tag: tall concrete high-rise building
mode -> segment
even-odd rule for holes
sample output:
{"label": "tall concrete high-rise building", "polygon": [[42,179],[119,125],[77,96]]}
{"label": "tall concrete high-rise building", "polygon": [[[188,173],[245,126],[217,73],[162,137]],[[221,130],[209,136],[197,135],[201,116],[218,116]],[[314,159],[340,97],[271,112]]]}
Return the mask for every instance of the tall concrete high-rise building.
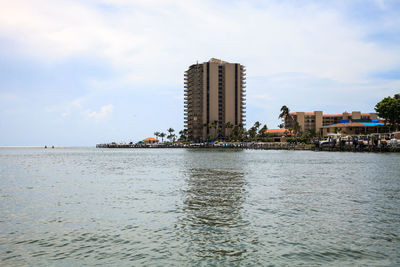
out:
{"label": "tall concrete high-rise building", "polygon": [[204,141],[211,137],[211,139],[222,138],[229,135],[235,125],[245,125],[245,94],[246,90],[245,73],[245,67],[238,63],[229,63],[212,57],[208,62],[192,64],[185,73],[185,100],[184,111],[185,127],[188,132],[188,139],[194,141]]}

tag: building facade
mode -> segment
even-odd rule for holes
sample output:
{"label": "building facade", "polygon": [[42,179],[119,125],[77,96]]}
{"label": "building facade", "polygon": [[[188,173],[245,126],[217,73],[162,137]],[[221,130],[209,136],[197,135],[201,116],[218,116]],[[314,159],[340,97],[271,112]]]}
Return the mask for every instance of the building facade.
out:
{"label": "building facade", "polygon": [[353,111],[352,113],[344,112],[341,114],[325,114],[321,111],[315,111],[313,112],[296,112],[290,113],[290,118],[289,116],[285,118],[285,128],[293,129],[295,121],[299,124],[301,131],[305,132],[308,131],[314,131],[318,134],[323,134],[327,132],[323,130],[326,126],[337,124],[343,122],[370,122],[378,119],[377,113],[362,113],[358,111]]}
{"label": "building facade", "polygon": [[245,95],[246,89],[245,67],[238,63],[230,63],[217,59],[212,58],[207,62],[199,63],[191,65],[185,72],[185,90],[184,117],[185,127],[188,133],[188,139],[192,141],[202,142],[210,139],[221,138],[229,135],[234,125],[245,125]]}

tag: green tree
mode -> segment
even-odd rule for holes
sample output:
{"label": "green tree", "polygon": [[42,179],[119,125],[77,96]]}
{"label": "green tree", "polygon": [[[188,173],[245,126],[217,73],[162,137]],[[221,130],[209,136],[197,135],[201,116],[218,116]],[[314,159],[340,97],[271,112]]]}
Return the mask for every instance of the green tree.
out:
{"label": "green tree", "polygon": [[248,130],[248,134],[250,138],[251,141],[256,140],[257,130],[254,126],[252,127]]}
{"label": "green tree", "polygon": [[226,131],[226,134],[225,139],[228,135],[229,137],[231,133],[231,130],[233,127],[232,123],[228,121],[229,122],[226,122],[224,126],[226,127],[224,128],[229,130]]}
{"label": "green tree", "polygon": [[294,136],[299,136],[297,135],[301,134],[301,128],[300,124],[296,121],[294,121],[293,125],[293,129],[292,129],[294,134],[296,135]]}
{"label": "green tree", "polygon": [[384,119],[385,121],[385,125],[388,121],[396,130],[398,130],[400,122],[400,94],[395,94],[393,98],[389,96],[385,98],[378,103],[376,104],[375,109],[379,117]]}
{"label": "green tree", "polygon": [[[203,128],[207,129],[206,130],[206,134],[208,130],[208,133],[210,128],[210,123],[205,123],[203,124]],[[206,137],[207,141],[208,141],[212,138],[209,138],[209,132]]]}
{"label": "green tree", "polygon": [[159,135],[160,137],[160,132],[156,131],[155,133],[154,131],[154,135],[158,140]]}
{"label": "green tree", "polygon": [[293,118],[290,114],[290,109],[285,105],[283,106],[282,106],[280,110],[281,112],[279,116],[280,120],[281,118],[283,122],[279,126],[279,128],[285,128],[290,130],[288,131],[292,131],[293,130],[292,126]]}
{"label": "green tree", "polygon": [[234,125],[232,129],[231,135],[233,140],[234,139],[235,141],[239,140],[239,137],[241,130],[239,125]]}
{"label": "green tree", "polygon": [[175,131],[173,128],[169,128],[168,130],[167,128],[167,132],[170,134],[167,136],[167,140],[168,138],[170,142],[175,142],[176,135],[172,133]]}
{"label": "green tree", "polygon": [[262,140],[265,138],[267,133],[266,133],[268,129],[267,125],[265,123],[264,125],[258,132],[258,138],[260,138]]}
{"label": "green tree", "polygon": [[285,105],[283,106],[282,106],[280,110],[281,112],[279,116],[279,118],[284,119],[290,114],[290,109]]}
{"label": "green tree", "polygon": [[173,128],[169,128],[168,130],[167,128],[167,132],[170,134],[168,135],[172,135],[172,134],[175,130]]}
{"label": "green tree", "polygon": [[162,142],[163,142],[163,138],[167,135],[166,134],[162,132],[159,134],[159,138],[160,136],[162,138]]}
{"label": "green tree", "polygon": [[219,125],[217,130],[218,134],[217,136],[219,140],[220,139],[221,139],[223,135],[222,132],[223,132],[223,128]]}
{"label": "green tree", "polygon": [[179,131],[179,136],[180,134],[179,140],[183,141],[187,141],[188,135],[187,137],[188,133],[188,130],[186,129],[182,129],[184,130]]}
{"label": "green tree", "polygon": [[212,123],[211,124],[211,128],[215,129],[214,130],[214,141],[216,139],[217,133],[218,121],[216,120]]}
{"label": "green tree", "polygon": [[169,142],[175,143],[176,137],[176,135],[172,133],[167,136],[167,138],[171,141]]}
{"label": "green tree", "polygon": [[301,136],[301,140],[302,138],[303,142],[307,143],[311,143],[313,139],[317,134],[315,130],[309,130],[305,131]]}

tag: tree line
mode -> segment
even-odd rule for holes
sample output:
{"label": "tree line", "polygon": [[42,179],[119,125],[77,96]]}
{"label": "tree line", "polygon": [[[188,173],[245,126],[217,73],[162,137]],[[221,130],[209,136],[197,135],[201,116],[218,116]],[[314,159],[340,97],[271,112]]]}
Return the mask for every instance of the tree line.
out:
{"label": "tree line", "polygon": [[[211,130],[204,141],[210,142],[219,141],[225,141],[229,142],[240,141],[244,142],[251,141],[266,141],[267,138],[271,138],[273,136],[267,134],[268,128],[266,124],[262,125],[259,121],[255,122],[253,126],[248,129],[244,128],[243,124],[233,125],[232,123],[228,122],[224,124],[224,128],[219,125],[217,120],[212,123],[202,125],[205,129],[207,127]],[[178,141],[181,142],[189,142],[188,130],[186,129],[179,131],[179,136],[173,133],[176,131],[172,128],[168,128],[167,133],[157,131],[153,133],[157,138],[161,138],[161,142],[165,142],[164,141],[165,136],[168,142],[174,143]],[[227,135],[223,135],[223,128],[227,129]]]}
{"label": "tree line", "polygon": [[385,123],[390,125],[392,129],[397,131],[399,130],[400,120],[400,94],[396,94],[392,97],[388,96],[383,99],[378,103],[376,104],[375,109],[375,110],[380,118],[384,119]]}

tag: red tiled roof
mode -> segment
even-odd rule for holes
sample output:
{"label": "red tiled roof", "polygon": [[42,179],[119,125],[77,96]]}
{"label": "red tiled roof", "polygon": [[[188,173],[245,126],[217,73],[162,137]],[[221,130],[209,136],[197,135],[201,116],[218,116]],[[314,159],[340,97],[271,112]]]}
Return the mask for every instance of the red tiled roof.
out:
{"label": "red tiled roof", "polygon": [[285,129],[267,129],[266,133],[284,133],[284,132],[289,130]]}
{"label": "red tiled roof", "polygon": [[143,140],[144,141],[158,141],[160,140],[150,137]]}
{"label": "red tiled roof", "polygon": [[327,117],[339,117],[344,115],[342,114],[325,114],[322,116]]}
{"label": "red tiled roof", "polygon": [[[328,117],[339,117],[344,115],[342,114],[323,114],[324,118],[325,116]],[[304,112],[304,115],[313,115],[316,113],[312,112]],[[372,113],[359,113],[363,116],[367,116],[372,115]],[[292,113],[288,113],[291,115],[297,115],[298,112],[290,112]],[[347,113],[348,116],[350,116],[353,114],[351,113]]]}
{"label": "red tiled roof", "polygon": [[[314,115],[314,112],[304,112],[304,115]],[[292,113],[288,113],[291,115],[297,115],[298,112],[290,112]]]}

